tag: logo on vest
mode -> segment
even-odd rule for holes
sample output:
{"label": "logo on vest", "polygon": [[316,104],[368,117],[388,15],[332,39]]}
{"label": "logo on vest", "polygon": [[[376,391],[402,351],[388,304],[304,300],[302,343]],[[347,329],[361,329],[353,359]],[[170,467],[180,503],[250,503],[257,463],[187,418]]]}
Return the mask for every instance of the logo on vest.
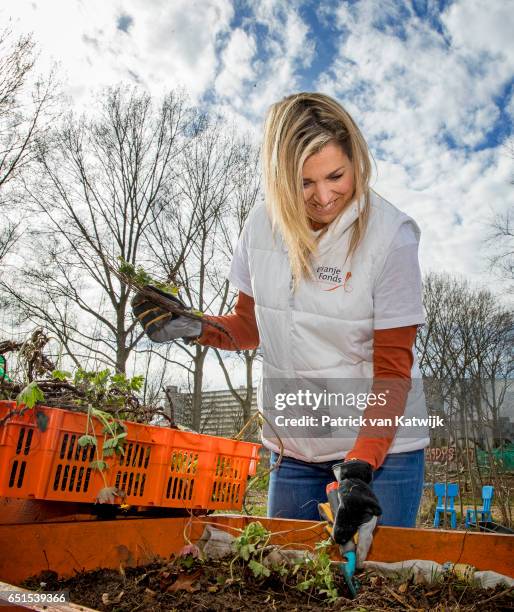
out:
{"label": "logo on vest", "polygon": [[333,291],[342,288],[349,293],[352,289],[350,281],[352,276],[351,272],[349,270],[343,278],[343,273],[340,268],[332,266],[318,266],[315,273],[316,277],[316,282],[321,283],[323,291]]}

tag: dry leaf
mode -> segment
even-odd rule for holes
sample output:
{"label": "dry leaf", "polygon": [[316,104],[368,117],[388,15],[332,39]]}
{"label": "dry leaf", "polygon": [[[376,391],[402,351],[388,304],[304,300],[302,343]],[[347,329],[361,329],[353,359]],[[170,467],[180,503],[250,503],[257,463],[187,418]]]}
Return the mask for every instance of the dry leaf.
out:
{"label": "dry leaf", "polygon": [[398,591],[403,594],[404,593],[405,593],[408,587],[408,585],[407,583],[403,583],[399,586]]}
{"label": "dry leaf", "polygon": [[124,591],[121,591],[116,597],[114,600],[116,603],[120,603],[121,600],[124,594]]}
{"label": "dry leaf", "polygon": [[197,545],[192,544],[188,544],[188,545],[183,546],[181,550],[177,553],[177,556],[180,557],[184,556],[191,555],[196,558],[200,558],[200,550]]}
{"label": "dry leaf", "polygon": [[104,487],[99,491],[96,499],[96,503],[104,504],[102,503],[115,504],[115,497],[125,498],[126,494],[122,491],[115,487]]}
{"label": "dry leaf", "polygon": [[177,579],[172,585],[168,587],[167,592],[176,592],[180,590],[184,590],[191,593],[199,590],[201,587],[192,585],[198,580],[202,572],[200,568],[191,574],[180,574]]}
{"label": "dry leaf", "polygon": [[382,577],[380,576],[374,575],[370,577],[370,582],[372,586],[378,587],[382,585],[383,581]]}
{"label": "dry leaf", "polygon": [[121,591],[115,598],[111,600],[110,597],[108,593],[103,593],[101,597],[102,603],[107,606],[107,605],[111,605],[115,603],[120,603],[121,600],[124,594],[124,591]]}
{"label": "dry leaf", "polygon": [[207,588],[208,593],[209,592],[214,593],[218,591],[218,586],[216,585],[212,585]]}
{"label": "dry leaf", "polygon": [[150,588],[146,588],[144,592],[146,597],[155,597],[157,593],[151,589]]}

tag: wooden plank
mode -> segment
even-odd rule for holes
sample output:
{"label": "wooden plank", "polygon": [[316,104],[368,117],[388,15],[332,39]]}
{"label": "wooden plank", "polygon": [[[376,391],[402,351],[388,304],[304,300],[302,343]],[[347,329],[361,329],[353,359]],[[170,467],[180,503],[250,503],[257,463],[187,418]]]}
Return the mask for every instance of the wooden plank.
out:
{"label": "wooden plank", "polygon": [[[474,566],[479,570],[491,570],[514,578],[514,535],[482,533],[474,531],[415,529],[379,526],[375,529],[373,543],[368,555],[369,560],[392,562],[414,559],[432,560],[442,564],[448,561],[455,563],[466,563]],[[297,541],[303,545],[314,546],[316,542],[326,537],[321,523],[280,519],[271,519],[254,517],[226,516],[217,516],[212,519],[237,527],[257,519],[273,532],[282,531],[278,539],[274,537],[273,542],[283,544]]]}
{"label": "wooden plank", "polygon": [[97,517],[91,514],[88,504],[59,502],[53,501],[11,498],[7,497],[0,497],[0,524],[17,524],[38,522],[88,520],[97,520]]}
{"label": "wooden plank", "polygon": [[[147,519],[129,518],[115,521],[47,523],[12,525],[0,525],[0,579],[15,584],[46,569],[54,570],[61,576],[69,576],[81,571],[103,567],[116,568],[147,563],[159,556],[164,557],[179,551],[188,539],[193,542],[199,538],[206,524],[210,522],[235,534],[249,522],[259,520],[275,534],[272,541],[277,544],[308,548],[325,538],[323,524],[318,522],[250,517],[217,515],[208,517]],[[447,561],[473,564],[477,569],[488,569],[514,577],[513,556],[514,536],[455,531],[408,529],[385,527],[378,527],[368,559],[390,562],[412,559],[431,559],[441,563]]]}
{"label": "wooden plank", "polygon": [[[53,612],[97,612],[96,610],[77,604],[70,602],[65,603],[52,603],[51,605],[45,604],[27,603],[18,605],[8,606],[4,604],[0,605],[0,609],[19,610],[34,610],[38,612],[49,612],[50,609]],[[30,594],[34,594],[35,592],[15,585],[0,581],[0,594],[4,591],[13,591]]]}

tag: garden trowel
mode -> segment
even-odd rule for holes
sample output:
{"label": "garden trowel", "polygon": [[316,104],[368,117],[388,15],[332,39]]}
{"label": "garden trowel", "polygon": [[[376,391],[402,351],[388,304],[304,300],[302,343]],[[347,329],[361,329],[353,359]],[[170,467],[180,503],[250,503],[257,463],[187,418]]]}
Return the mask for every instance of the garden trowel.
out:
{"label": "garden trowel", "polygon": [[[367,554],[372,542],[372,534],[377,522],[377,517],[373,517],[371,520],[363,524],[353,538],[343,545],[339,545],[340,554],[346,560],[338,565],[348,587],[352,597],[355,597],[359,588],[359,583],[354,574],[357,567],[361,567],[366,558]],[[338,482],[331,482],[326,488],[328,502],[318,504],[318,508],[321,518],[327,522],[326,530],[333,539],[333,527],[335,518],[339,505],[339,501],[337,491],[339,484]]]}

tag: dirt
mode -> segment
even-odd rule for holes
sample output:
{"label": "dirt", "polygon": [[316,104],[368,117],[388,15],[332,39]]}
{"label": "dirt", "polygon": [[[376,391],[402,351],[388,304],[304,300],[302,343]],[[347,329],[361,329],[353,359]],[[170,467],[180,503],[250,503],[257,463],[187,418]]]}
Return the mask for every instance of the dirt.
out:
{"label": "dirt", "polygon": [[357,575],[361,584],[357,598],[351,600],[346,586],[341,577],[337,578],[337,588],[341,596],[332,604],[318,594],[300,591],[296,586],[302,577],[288,574],[285,578],[274,572],[269,578],[256,579],[242,562],[218,561],[201,562],[197,559],[187,558],[170,559],[137,568],[103,569],[81,573],[70,579],[58,580],[55,572],[48,571],[25,582],[23,586],[36,590],[69,590],[72,601],[104,612],[154,612],[179,610],[224,612],[247,611],[255,612],[264,605],[275,612],[299,612],[321,610],[351,610],[355,612],[405,610],[430,610],[442,612],[479,610],[483,612],[514,610],[514,591],[503,587],[488,590],[478,589],[449,578],[435,585],[415,585],[410,582],[394,583],[371,573]]}

